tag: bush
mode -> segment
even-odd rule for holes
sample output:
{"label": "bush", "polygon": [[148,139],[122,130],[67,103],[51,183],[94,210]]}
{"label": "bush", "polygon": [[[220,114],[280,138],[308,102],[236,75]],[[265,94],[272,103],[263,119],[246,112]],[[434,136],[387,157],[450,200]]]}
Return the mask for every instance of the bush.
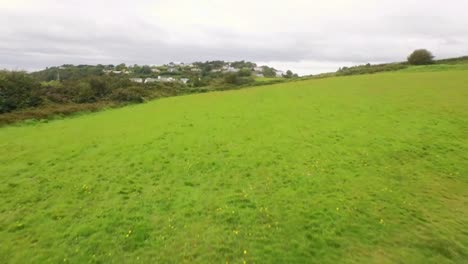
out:
{"label": "bush", "polygon": [[12,111],[18,109],[37,106],[41,103],[41,99],[39,96],[39,92],[40,84],[34,80],[31,76],[24,72],[18,72],[0,71],[0,113],[4,113]]}
{"label": "bush", "polygon": [[109,80],[106,80],[102,78],[95,77],[91,77],[88,81],[89,84],[94,93],[97,97],[102,97],[109,93],[110,92],[108,86],[108,84]]}
{"label": "bush", "polygon": [[111,99],[116,101],[123,102],[129,102],[140,103],[144,101],[144,97],[148,94],[142,87],[138,87],[134,86],[133,87],[125,88],[120,88],[113,91],[111,95]]}
{"label": "bush", "polygon": [[248,68],[242,68],[238,73],[239,76],[242,77],[250,77],[252,74],[251,70]]}
{"label": "bush", "polygon": [[408,56],[407,61],[408,59],[409,64],[414,65],[424,65],[431,64],[433,61],[434,56],[428,50],[422,49],[418,49]]}
{"label": "bush", "polygon": [[370,74],[381,72],[390,71],[395,71],[407,68],[407,66],[403,64],[399,63],[390,63],[392,64],[387,64],[369,65],[371,64],[360,65],[349,67],[343,67],[339,69],[336,73],[337,76],[348,75]]}
{"label": "bush", "polygon": [[250,83],[255,82],[254,78],[250,76],[248,77],[239,76],[241,75],[238,73],[226,73],[224,77],[224,83],[228,84],[237,85],[242,85]]}
{"label": "bush", "polygon": [[80,82],[75,86],[73,88],[73,101],[77,103],[87,103],[96,101],[96,94],[91,85],[87,82]]}

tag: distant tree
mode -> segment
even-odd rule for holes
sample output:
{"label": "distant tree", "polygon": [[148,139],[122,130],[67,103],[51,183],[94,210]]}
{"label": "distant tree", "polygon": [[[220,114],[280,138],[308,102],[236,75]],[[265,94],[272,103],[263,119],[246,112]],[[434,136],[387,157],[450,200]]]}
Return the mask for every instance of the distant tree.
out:
{"label": "distant tree", "polygon": [[286,78],[292,78],[293,76],[293,72],[291,70],[287,70],[286,75],[283,76]]}
{"label": "distant tree", "polygon": [[414,65],[424,65],[431,64],[433,61],[434,56],[433,56],[431,52],[425,49],[420,49],[416,50],[411,54],[407,57],[409,64]]}
{"label": "distant tree", "polygon": [[251,62],[247,62],[243,60],[241,61],[232,62],[230,65],[233,67],[238,69],[247,68],[251,69],[257,66],[256,64]]}
{"label": "distant tree", "polygon": [[117,71],[121,71],[126,69],[126,67],[125,63],[122,63],[118,65],[117,64],[116,69]]}
{"label": "distant tree", "polygon": [[265,66],[262,68],[263,70],[262,72],[264,77],[276,77],[276,73],[274,69],[267,66]]}
{"label": "distant tree", "polygon": [[251,76],[252,72],[250,68],[242,68],[238,73],[239,76],[242,77],[247,77]]}

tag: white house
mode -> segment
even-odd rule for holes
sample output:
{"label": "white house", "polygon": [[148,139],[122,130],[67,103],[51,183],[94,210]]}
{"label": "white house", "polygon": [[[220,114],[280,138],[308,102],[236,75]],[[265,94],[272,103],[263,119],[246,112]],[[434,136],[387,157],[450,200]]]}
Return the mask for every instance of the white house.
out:
{"label": "white house", "polygon": [[226,72],[237,72],[240,70],[229,66],[225,71]]}
{"label": "white house", "polygon": [[181,78],[180,81],[185,84],[188,84],[186,83],[190,80],[187,78]]}
{"label": "white house", "polygon": [[202,70],[198,68],[192,68],[191,71],[194,72],[199,72]]}
{"label": "white house", "polygon": [[138,83],[143,83],[144,81],[144,79],[142,78],[130,78],[130,81]]}
{"label": "white house", "polygon": [[159,73],[160,71],[160,70],[156,68],[152,68],[151,71],[154,73]]}
{"label": "white house", "polygon": [[275,73],[276,73],[276,77],[283,77],[284,74],[285,76],[285,72],[277,70]]}
{"label": "white house", "polygon": [[172,77],[166,77],[158,76],[158,81],[165,82],[172,82],[176,80]]}
{"label": "white house", "polygon": [[156,82],[159,80],[156,78],[146,78],[144,82],[145,83],[149,83]]}

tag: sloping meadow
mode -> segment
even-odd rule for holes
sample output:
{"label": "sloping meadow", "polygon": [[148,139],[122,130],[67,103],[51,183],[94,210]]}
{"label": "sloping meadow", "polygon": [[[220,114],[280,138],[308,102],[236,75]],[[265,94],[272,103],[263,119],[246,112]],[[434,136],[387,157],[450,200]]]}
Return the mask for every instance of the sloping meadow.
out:
{"label": "sloping meadow", "polygon": [[177,97],[45,123],[0,127],[0,263],[44,262],[97,263],[337,263],[461,263],[468,258],[468,71],[439,72],[391,73],[313,80],[265,86],[249,89]]}

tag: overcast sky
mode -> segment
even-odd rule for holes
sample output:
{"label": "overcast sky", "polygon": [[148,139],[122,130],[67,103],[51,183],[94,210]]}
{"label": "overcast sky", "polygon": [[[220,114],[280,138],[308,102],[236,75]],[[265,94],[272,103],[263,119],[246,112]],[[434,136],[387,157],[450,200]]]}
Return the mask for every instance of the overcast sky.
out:
{"label": "overcast sky", "polygon": [[417,48],[426,48],[432,51],[437,58],[468,55],[468,0],[355,0],[291,0],[285,1],[265,0],[157,0],[151,1],[107,0],[0,0],[0,68],[34,70],[56,65],[69,64],[117,64],[123,62],[129,64],[162,64],[170,62],[187,62],[211,60],[246,60],[270,65],[283,70],[290,69],[301,74],[335,71],[338,67],[356,64],[399,61],[404,60],[411,51]]}

